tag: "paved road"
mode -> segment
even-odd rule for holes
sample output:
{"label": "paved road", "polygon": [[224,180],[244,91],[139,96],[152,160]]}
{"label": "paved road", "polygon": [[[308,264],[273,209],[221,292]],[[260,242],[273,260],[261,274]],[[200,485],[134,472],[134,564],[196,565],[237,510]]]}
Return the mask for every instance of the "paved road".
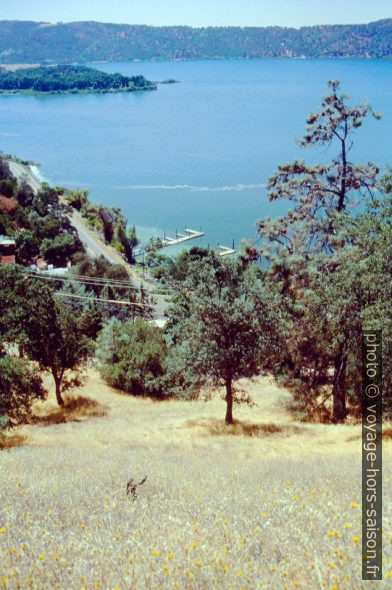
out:
{"label": "paved road", "polygon": [[[94,234],[94,233],[85,226],[78,212],[73,213],[75,214],[69,216],[70,222],[76,230],[80,239],[84,245],[89,256],[93,258],[102,256],[112,264],[123,264],[128,272],[135,287],[139,289],[142,287],[151,292],[154,287],[138,279],[131,271],[119,254],[101,242]],[[10,160],[8,163],[12,174],[20,181],[24,181],[28,183],[36,194],[42,187],[42,182],[31,170],[28,166]],[[154,319],[162,321],[166,319],[165,312],[170,305],[166,297],[162,295],[153,295],[156,302],[154,306]]]}
{"label": "paved road", "polygon": [[91,257],[98,257],[102,256],[112,264],[118,264],[118,260],[105,248],[100,243],[97,238],[93,233],[93,232],[87,229],[77,213],[75,213],[71,216],[70,214],[69,218],[71,223],[76,230],[80,239],[86,248],[87,254]]}
{"label": "paved road", "polygon": [[9,160],[8,162],[11,172],[18,180],[27,182],[31,187],[36,194],[40,189],[41,189],[42,185],[41,181],[33,174],[29,167],[14,161]]}

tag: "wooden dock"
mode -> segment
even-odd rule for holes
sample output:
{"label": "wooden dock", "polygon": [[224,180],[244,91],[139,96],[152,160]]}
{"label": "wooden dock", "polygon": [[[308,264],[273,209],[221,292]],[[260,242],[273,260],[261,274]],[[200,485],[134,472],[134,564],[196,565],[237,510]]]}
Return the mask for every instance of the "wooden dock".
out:
{"label": "wooden dock", "polygon": [[189,228],[184,229],[184,234],[177,232],[176,234],[176,238],[174,238],[167,236],[163,239],[160,247],[163,248],[169,246],[180,244],[187,241],[199,238],[205,235],[203,232],[194,230]]}
{"label": "wooden dock", "polygon": [[236,253],[236,251],[235,249],[226,247],[222,245],[219,245],[218,248],[220,251],[218,252],[219,256],[223,257],[232,255]]}

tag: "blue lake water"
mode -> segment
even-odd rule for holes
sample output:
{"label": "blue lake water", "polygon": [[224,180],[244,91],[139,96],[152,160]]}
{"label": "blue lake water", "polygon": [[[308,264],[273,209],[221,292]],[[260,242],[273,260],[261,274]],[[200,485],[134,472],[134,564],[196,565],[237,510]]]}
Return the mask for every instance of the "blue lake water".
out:
{"label": "blue lake water", "polygon": [[351,158],[357,161],[374,161],[382,167],[392,164],[392,60],[308,60],[256,59],[252,60],[172,61],[95,64],[99,69],[131,75],[140,73],[153,80],[176,79],[181,83],[160,86],[158,91],[130,94],[35,97],[22,96],[0,97],[0,150],[41,163],[41,173],[54,184],[89,188],[91,200],[121,207],[129,222],[137,226],[139,235],[146,239],[152,235],[172,234],[187,227],[205,231],[204,245],[230,245],[256,236],[256,220],[267,214],[277,214],[282,205],[278,203],[270,204],[265,197],[265,184],[279,163],[300,157],[313,161],[324,161],[333,154],[327,150],[300,149],[294,140],[304,132],[306,115],[318,107],[329,79],[338,78],[354,103],[369,99],[374,108],[383,112],[381,123],[369,119],[358,132]]}

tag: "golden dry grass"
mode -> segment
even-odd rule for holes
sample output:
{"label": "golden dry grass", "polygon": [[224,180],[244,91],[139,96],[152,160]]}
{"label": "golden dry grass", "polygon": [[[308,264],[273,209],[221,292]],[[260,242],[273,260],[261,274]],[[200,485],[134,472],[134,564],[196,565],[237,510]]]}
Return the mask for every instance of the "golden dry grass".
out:
{"label": "golden dry grass", "polygon": [[[34,408],[42,423],[26,425],[12,434],[26,438],[24,446],[0,452],[2,483],[0,490],[0,588],[85,589],[255,589],[327,588],[356,589],[371,587],[361,581],[360,536],[361,466],[359,425],[338,426],[294,423],[284,409],[288,394],[265,378],[244,385],[258,404],[256,408],[242,407],[236,410],[236,423],[228,428],[223,425],[224,404],[218,397],[209,402],[156,402],[121,395],[103,384],[96,372],[90,370],[88,382],[75,393],[78,399],[90,398],[90,402],[72,402],[61,414],[63,423],[50,423],[57,410],[53,397]],[[391,440],[384,444],[384,537],[385,575],[392,574],[391,551]],[[149,476],[134,502],[125,493],[127,479]],[[385,578],[378,588],[390,587],[392,578]]]}

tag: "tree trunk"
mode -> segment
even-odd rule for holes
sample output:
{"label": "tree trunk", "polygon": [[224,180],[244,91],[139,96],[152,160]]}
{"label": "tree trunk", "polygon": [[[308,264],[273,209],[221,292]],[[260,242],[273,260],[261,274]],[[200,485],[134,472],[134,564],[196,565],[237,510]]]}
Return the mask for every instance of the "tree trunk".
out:
{"label": "tree trunk", "polygon": [[346,366],[347,360],[342,351],[341,351],[335,356],[334,367],[334,374],[332,394],[333,398],[333,420],[335,423],[342,422],[346,419],[347,415],[346,402]]}
{"label": "tree trunk", "polygon": [[61,383],[62,379],[57,373],[54,369],[52,372],[55,383],[55,392],[57,401],[60,407],[64,405],[64,401],[61,394]]}
{"label": "tree trunk", "polygon": [[226,392],[226,410],[225,423],[228,424],[233,424],[233,399],[232,378],[230,377],[228,378],[227,378],[225,382]]}

